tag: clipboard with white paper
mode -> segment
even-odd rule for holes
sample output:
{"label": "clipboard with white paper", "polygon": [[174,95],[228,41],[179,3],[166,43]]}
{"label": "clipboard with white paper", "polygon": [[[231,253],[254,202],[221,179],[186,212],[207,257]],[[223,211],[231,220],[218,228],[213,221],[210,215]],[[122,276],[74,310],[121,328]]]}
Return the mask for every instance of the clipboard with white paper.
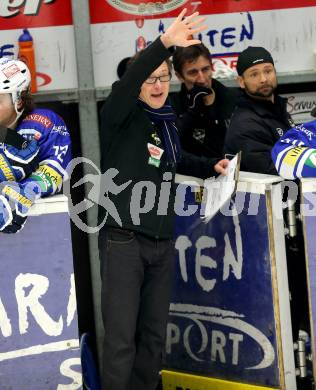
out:
{"label": "clipboard with white paper", "polygon": [[216,178],[207,179],[204,183],[205,205],[204,212],[204,216],[208,221],[214,217],[225,203],[231,199],[235,194],[237,189],[237,185],[239,178],[240,167],[241,151],[230,160],[230,161],[226,169],[227,173],[226,175],[220,175]]}

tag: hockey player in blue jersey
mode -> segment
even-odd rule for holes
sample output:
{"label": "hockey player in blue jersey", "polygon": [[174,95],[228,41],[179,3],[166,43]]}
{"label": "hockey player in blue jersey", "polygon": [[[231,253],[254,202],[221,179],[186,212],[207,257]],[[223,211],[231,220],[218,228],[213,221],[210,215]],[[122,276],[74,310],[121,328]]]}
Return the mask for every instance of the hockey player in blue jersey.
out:
{"label": "hockey player in blue jersey", "polygon": [[31,206],[37,198],[53,195],[61,190],[63,180],[67,177],[66,168],[71,159],[71,142],[69,133],[65,124],[61,117],[51,110],[34,108],[33,100],[29,90],[31,78],[29,70],[23,62],[6,58],[0,58],[0,125],[15,130],[28,141],[26,148],[20,149],[4,144],[0,144],[0,232],[14,233],[20,230],[24,224]]}
{"label": "hockey player in blue jersey", "polygon": [[316,120],[314,120],[297,126],[287,131],[274,146],[271,153],[273,161],[280,176],[284,177],[286,179],[292,179],[304,177],[316,177]]}

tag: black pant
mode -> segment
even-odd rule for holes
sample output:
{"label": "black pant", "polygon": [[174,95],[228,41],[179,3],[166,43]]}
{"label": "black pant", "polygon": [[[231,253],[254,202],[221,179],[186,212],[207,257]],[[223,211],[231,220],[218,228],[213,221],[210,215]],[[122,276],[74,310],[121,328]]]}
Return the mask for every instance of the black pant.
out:
{"label": "black pant", "polygon": [[168,314],[172,271],[174,260],[174,244],[172,240],[155,240],[132,231],[106,227],[100,232],[99,243],[101,262],[102,292],[101,302],[105,336],[103,354],[102,390],[154,390],[158,382],[162,356],[165,344],[165,337]]}

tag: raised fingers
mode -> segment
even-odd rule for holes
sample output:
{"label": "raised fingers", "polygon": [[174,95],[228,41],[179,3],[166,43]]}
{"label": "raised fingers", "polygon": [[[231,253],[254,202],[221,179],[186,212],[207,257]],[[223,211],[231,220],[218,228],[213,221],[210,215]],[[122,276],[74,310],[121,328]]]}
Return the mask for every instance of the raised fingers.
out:
{"label": "raised fingers", "polygon": [[207,25],[204,25],[200,27],[195,29],[190,30],[190,34],[192,34],[193,35],[198,33],[207,29]]}
{"label": "raised fingers", "polygon": [[177,21],[182,21],[183,18],[187,11],[187,8],[184,8],[177,17],[176,20]]}
{"label": "raised fingers", "polygon": [[191,28],[195,26],[200,24],[206,20],[206,18],[204,17],[202,17],[198,19],[189,23],[187,23],[187,25],[190,29]]}
{"label": "raised fingers", "polygon": [[[184,22],[187,24],[189,24],[191,21],[193,19],[200,14],[198,13],[200,12],[194,12],[194,13],[186,17],[185,16]],[[180,12],[180,14],[179,17],[181,14]],[[185,10],[186,12],[186,9]]]}
{"label": "raised fingers", "polygon": [[202,43],[201,42],[201,41],[197,39],[193,39],[191,40],[187,40],[183,45],[183,47],[187,47],[193,45]]}

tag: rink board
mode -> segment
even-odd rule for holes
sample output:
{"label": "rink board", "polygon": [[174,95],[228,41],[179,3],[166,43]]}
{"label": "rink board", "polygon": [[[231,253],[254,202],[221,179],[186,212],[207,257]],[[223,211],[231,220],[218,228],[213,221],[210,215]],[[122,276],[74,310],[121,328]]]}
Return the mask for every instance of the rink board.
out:
{"label": "rink board", "polygon": [[70,224],[67,208],[67,200],[54,202],[50,200],[48,207],[42,201],[38,208],[40,215],[34,215],[35,209],[21,232],[14,235],[0,235],[0,242],[2,254],[0,265],[0,332],[1,336],[0,351],[0,389],[5,390],[37,390],[61,388],[74,390],[82,388],[82,384],[75,291]]}

